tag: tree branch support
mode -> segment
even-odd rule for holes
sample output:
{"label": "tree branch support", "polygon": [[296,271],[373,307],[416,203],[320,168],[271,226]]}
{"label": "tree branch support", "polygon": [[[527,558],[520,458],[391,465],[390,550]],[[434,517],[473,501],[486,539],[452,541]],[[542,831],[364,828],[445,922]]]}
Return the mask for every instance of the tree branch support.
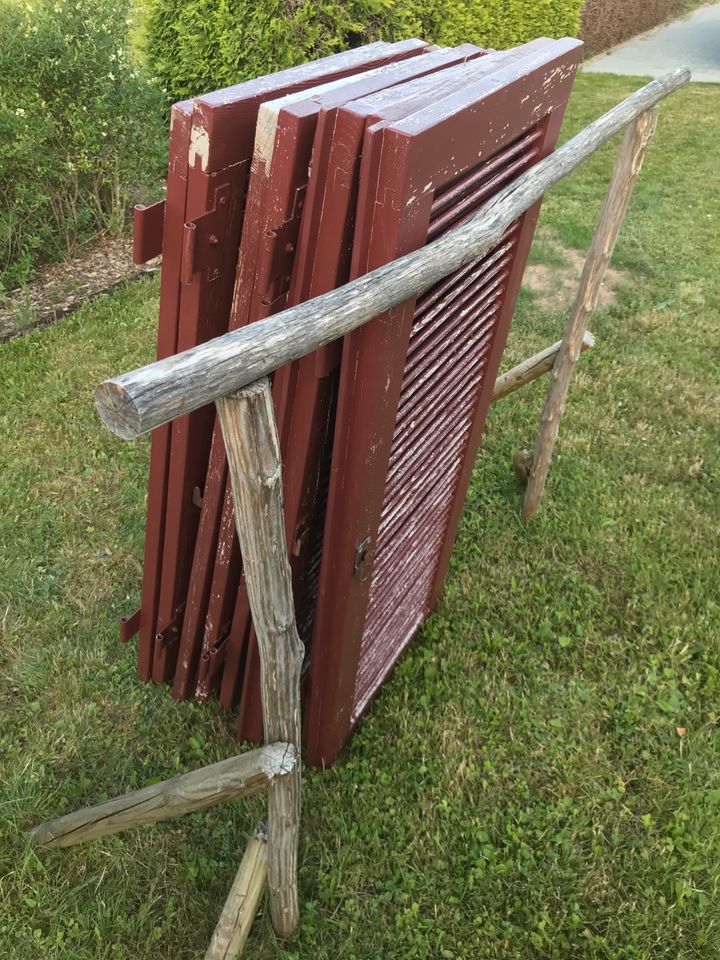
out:
{"label": "tree branch support", "polygon": [[585,263],[578,292],[566,327],[562,343],[553,367],[550,386],[540,422],[522,512],[523,519],[529,520],[536,516],[544,491],[547,476],[574,369],[580,354],[589,319],[596,307],[603,280],[636,182],[657,123],[657,108],[653,107],[637,116],[628,127],[619,154],[592,244]]}
{"label": "tree branch support", "polygon": [[[279,739],[294,745],[299,758],[300,746],[300,678],[304,649],[297,633],[285,531],[280,448],[269,379],[264,378],[216,402],[231,476],[236,521],[249,600],[261,661],[261,687],[265,740]],[[271,783],[268,792],[268,882],[271,916],[277,935],[290,938],[298,926],[297,859],[300,812],[300,762],[289,775]]]}

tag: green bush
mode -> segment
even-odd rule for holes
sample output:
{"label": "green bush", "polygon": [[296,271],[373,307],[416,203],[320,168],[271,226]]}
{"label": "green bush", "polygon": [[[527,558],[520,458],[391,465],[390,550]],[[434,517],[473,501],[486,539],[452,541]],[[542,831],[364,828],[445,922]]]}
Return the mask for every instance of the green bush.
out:
{"label": "green bush", "polygon": [[387,37],[414,36],[420,28],[419,20],[411,13],[411,4],[394,0],[317,0],[308,3],[288,0],[150,0],[148,22],[148,55],[153,69],[172,99],[184,98],[326,55],[366,42]]}
{"label": "green bush", "polygon": [[129,0],[40,0],[32,5],[0,5],[0,288],[25,281],[38,263],[63,257],[76,242],[101,231],[120,228],[130,202],[140,195],[158,194],[166,138],[162,94],[134,65],[128,46]]}
{"label": "green bush", "polygon": [[148,55],[153,69],[172,99],[180,99],[378,39],[396,40],[416,35],[444,45],[472,41],[484,46],[502,48],[540,36],[577,35],[582,0],[376,0],[210,0],[149,0],[148,35]]}

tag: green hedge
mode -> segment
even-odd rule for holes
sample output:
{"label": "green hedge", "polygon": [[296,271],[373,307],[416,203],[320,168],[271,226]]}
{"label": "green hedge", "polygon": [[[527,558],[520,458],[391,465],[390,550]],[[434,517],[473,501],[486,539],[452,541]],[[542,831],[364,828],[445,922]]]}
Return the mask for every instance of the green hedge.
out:
{"label": "green hedge", "polygon": [[0,290],[25,281],[39,263],[63,258],[77,242],[105,230],[121,229],[129,204],[137,198],[156,197],[160,191],[167,133],[162,93],[134,64],[128,41],[130,0],[37,0],[23,5],[0,0]]}
{"label": "green hedge", "polygon": [[585,0],[582,12],[581,32],[589,51],[597,53],[662,23],[672,17],[679,17],[686,13],[691,4],[689,0]]}
{"label": "green hedge", "polygon": [[451,45],[472,41],[482,46],[504,49],[541,36],[557,37],[577,35],[584,0],[425,0],[414,7],[421,10],[422,36],[441,44]]}
{"label": "green hedge", "polygon": [[503,48],[540,36],[577,35],[582,0],[314,0],[149,0],[147,49],[152,68],[171,99],[180,99],[378,39],[395,40],[417,35],[444,45],[473,41],[484,46]]}

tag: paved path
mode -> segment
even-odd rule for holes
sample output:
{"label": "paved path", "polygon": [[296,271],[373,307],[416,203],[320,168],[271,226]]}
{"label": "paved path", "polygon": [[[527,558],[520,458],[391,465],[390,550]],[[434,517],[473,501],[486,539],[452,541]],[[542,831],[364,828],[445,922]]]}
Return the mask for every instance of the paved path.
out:
{"label": "paved path", "polygon": [[583,69],[589,72],[594,72],[657,77],[682,64],[690,66],[694,81],[720,83],[720,2],[696,9],[689,17],[662,26],[622,44],[586,62]]}

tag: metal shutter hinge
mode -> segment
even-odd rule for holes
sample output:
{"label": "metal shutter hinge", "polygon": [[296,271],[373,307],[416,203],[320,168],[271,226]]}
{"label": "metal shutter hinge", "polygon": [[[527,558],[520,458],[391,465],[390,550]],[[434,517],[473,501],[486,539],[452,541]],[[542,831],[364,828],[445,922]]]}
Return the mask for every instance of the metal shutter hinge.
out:
{"label": "metal shutter hinge", "polygon": [[215,190],[215,208],[184,224],[181,266],[181,282],[186,285],[192,283],[193,274],[206,269],[206,281],[211,282],[220,277],[225,244],[226,227],[230,202],[230,184],[224,184]]}

